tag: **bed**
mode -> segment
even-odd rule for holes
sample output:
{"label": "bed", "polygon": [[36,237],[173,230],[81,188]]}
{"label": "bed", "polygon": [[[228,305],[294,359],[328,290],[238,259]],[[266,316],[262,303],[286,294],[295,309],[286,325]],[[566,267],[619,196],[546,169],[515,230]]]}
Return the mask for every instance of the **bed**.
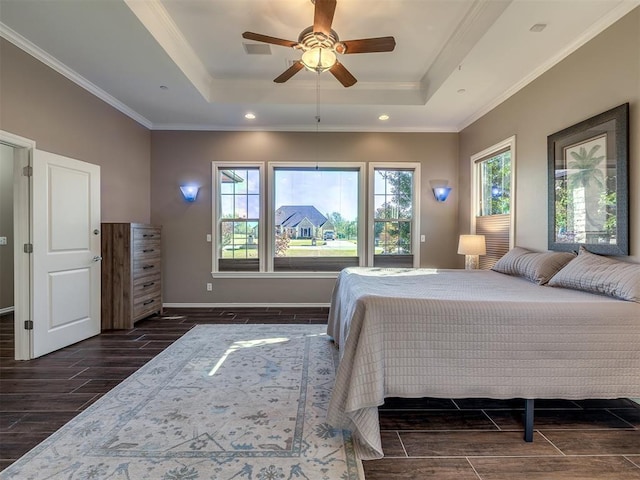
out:
{"label": "bed", "polygon": [[387,397],[491,398],[496,399],[524,398],[527,402],[527,435],[533,436],[533,398],[578,399],[640,397],[640,303],[573,289],[544,286],[530,279],[487,270],[390,269],[355,267],[341,271],[334,287],[327,331],[340,348],[340,361],[328,413],[328,421],[334,426],[351,430],[358,453],[363,460],[383,457],[377,409]]}

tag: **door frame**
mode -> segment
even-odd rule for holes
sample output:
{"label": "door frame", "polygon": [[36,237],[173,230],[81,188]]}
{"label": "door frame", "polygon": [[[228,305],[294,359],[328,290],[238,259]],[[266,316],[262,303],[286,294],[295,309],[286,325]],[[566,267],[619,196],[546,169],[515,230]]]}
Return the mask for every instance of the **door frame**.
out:
{"label": "door frame", "polygon": [[24,328],[25,320],[31,320],[31,282],[32,278],[31,255],[24,253],[23,244],[32,243],[31,231],[30,190],[31,177],[23,176],[23,168],[31,165],[36,142],[33,140],[0,130],[0,142],[14,148],[14,173],[13,180],[14,192],[13,201],[14,223],[14,322],[15,360],[28,360],[32,358],[32,331]]}

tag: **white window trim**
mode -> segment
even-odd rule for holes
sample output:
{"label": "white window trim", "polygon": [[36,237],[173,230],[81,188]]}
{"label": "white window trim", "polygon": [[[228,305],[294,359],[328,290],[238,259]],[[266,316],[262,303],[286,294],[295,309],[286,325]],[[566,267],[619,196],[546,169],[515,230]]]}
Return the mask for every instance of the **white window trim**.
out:
{"label": "white window trim", "polygon": [[420,169],[422,165],[418,162],[370,162],[368,172],[368,207],[369,215],[367,219],[367,235],[368,239],[367,244],[367,265],[373,266],[375,249],[374,245],[375,213],[374,185],[376,169],[401,170],[414,170],[413,181],[412,218],[411,226],[412,230],[412,240],[413,266],[416,268],[420,266],[420,197],[421,187],[420,183],[421,175]]}
{"label": "white window trim", "polygon": [[476,221],[480,179],[478,173],[478,168],[476,168],[476,162],[486,157],[489,157],[502,150],[509,149],[511,153],[511,171],[510,180],[511,184],[510,205],[510,218],[509,247],[513,248],[515,241],[515,237],[516,187],[516,136],[514,135],[482,151],[475,154],[470,157],[471,181],[470,229],[473,235],[476,231]]}
{"label": "white window trim", "polygon": [[266,207],[265,191],[264,162],[224,162],[212,162],[212,229],[212,276],[219,277],[238,277],[255,275],[259,272],[220,272],[218,264],[220,243],[219,233],[220,223],[220,210],[218,186],[220,181],[219,174],[220,171],[226,169],[232,170],[245,168],[258,169],[260,179],[259,183],[260,189],[260,201],[258,227],[258,242],[259,270],[261,274],[264,269],[264,265],[266,249],[264,239],[265,233],[265,221],[264,214]]}
{"label": "white window trim", "polygon": [[[340,272],[310,272],[306,271],[284,272],[274,272],[273,258],[275,245],[273,240],[274,204],[275,200],[274,177],[275,169],[279,167],[293,168],[297,167],[308,168],[317,165],[306,162],[269,162],[213,161],[212,166],[212,267],[211,273],[214,278],[336,278]],[[241,168],[255,168],[259,170],[260,178],[260,216],[258,224],[259,232],[258,239],[259,271],[218,271],[218,249],[220,248],[219,227],[220,208],[218,194],[219,170]],[[410,169],[414,171],[414,187],[412,229],[413,229],[412,242],[414,268],[420,266],[420,213],[421,167],[420,162],[317,162],[318,168],[349,168],[358,170],[358,220],[357,225],[359,236],[357,252],[360,266],[373,265],[374,255],[374,209],[373,186],[375,169]]]}
{"label": "white window trim", "polygon": [[[268,162],[267,185],[269,196],[268,206],[275,207],[274,173],[276,168],[329,168],[358,169],[358,217],[357,226],[359,235],[357,252],[360,266],[365,265],[365,240],[367,236],[366,227],[366,193],[364,187],[365,163],[359,162],[318,162],[314,164],[302,162]],[[287,278],[295,277],[310,278],[322,278],[329,274],[330,278],[336,278],[337,272],[284,272],[274,272],[274,259],[275,248],[273,236],[275,208],[267,208],[268,235],[267,244],[268,249],[267,262],[267,268],[265,273]]]}

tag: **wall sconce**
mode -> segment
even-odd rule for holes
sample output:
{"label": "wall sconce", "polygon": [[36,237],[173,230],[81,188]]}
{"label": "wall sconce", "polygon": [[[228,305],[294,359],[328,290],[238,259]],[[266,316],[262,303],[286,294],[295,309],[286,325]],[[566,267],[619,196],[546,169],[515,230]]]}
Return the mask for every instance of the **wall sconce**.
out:
{"label": "wall sconce", "polygon": [[484,235],[460,235],[457,254],[465,254],[465,269],[478,269],[479,265],[479,255],[486,255],[486,244]]}
{"label": "wall sconce", "polygon": [[183,185],[185,186],[180,186],[180,189],[186,201],[190,202],[194,202],[196,199],[199,190],[199,186],[189,185]]}
{"label": "wall sconce", "polygon": [[443,202],[447,199],[450,192],[452,188],[448,186],[448,180],[431,180],[430,183],[435,198],[437,202]]}

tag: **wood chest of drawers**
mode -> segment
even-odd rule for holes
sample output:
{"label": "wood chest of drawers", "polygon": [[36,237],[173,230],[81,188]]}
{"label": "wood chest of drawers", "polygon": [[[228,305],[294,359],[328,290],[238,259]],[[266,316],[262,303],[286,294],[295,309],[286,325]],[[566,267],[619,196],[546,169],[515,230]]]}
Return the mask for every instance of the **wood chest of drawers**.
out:
{"label": "wood chest of drawers", "polygon": [[103,223],[101,239],[102,247],[102,282],[101,321],[103,330],[132,328],[136,321],[155,313],[162,313],[161,233],[161,227],[151,225],[131,223]]}

